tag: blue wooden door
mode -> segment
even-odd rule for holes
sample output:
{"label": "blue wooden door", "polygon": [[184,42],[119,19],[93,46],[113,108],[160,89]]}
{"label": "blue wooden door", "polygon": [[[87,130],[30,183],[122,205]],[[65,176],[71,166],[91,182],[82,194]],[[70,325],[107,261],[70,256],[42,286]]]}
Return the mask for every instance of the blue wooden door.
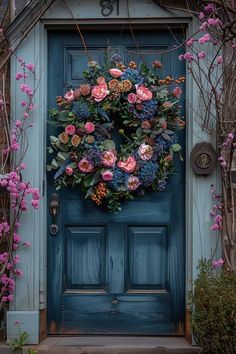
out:
{"label": "blue wooden door", "polygon": [[[184,217],[184,164],[176,160],[176,173],[171,179],[171,183],[165,192],[151,193],[124,204],[123,209],[118,215],[101,210],[90,201],[85,200],[79,189],[66,189],[59,192],[60,210],[57,220],[60,232],[55,236],[48,234],[48,334],[124,334],[169,335],[184,335],[185,286]],[[136,43],[130,33],[107,30],[83,33],[92,59],[102,64],[107,44],[116,49],[125,62],[142,60],[151,65],[155,59],[160,59],[164,66],[163,75],[172,75],[176,77],[184,74],[184,65],[177,59],[178,51],[169,51],[184,34],[175,30],[174,35],[163,31],[135,31]],[[87,59],[79,35],[71,32],[53,32],[49,33],[48,50],[48,107],[55,107],[55,97],[65,92],[67,85],[77,86],[81,81],[83,71],[87,65]],[[48,197],[55,191],[53,176],[48,175]],[[55,134],[55,128],[48,127],[48,135]],[[49,214],[48,225],[53,221]],[[180,138],[184,144],[184,137],[180,133]]]}

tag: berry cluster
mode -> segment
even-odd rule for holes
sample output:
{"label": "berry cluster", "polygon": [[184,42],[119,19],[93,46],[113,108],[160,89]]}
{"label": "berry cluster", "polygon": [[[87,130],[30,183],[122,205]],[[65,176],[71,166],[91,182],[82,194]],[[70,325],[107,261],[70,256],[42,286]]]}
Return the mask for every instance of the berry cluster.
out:
{"label": "berry cluster", "polygon": [[105,184],[106,183],[100,182],[97,186],[96,188],[95,186],[95,191],[92,195],[91,198],[97,205],[101,205],[102,203],[102,199],[106,197],[107,191]]}

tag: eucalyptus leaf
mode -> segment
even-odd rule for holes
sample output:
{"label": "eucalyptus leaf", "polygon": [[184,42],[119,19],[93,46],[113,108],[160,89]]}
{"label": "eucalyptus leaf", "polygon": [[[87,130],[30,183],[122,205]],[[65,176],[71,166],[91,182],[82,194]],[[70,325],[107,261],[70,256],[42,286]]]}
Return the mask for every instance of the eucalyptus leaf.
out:
{"label": "eucalyptus leaf", "polygon": [[181,145],[180,145],[176,143],[177,144],[173,144],[171,147],[173,151],[173,152],[177,152],[181,150]]}
{"label": "eucalyptus leaf", "polygon": [[115,149],[115,144],[113,140],[105,139],[107,140],[104,140],[102,144],[103,146],[106,150],[110,150]]}
{"label": "eucalyptus leaf", "polygon": [[59,167],[58,165],[58,161],[57,163],[56,159],[54,159],[51,161],[51,165],[53,169],[55,169]]}
{"label": "eucalyptus leaf", "polygon": [[165,133],[169,135],[175,134],[174,133],[174,131],[170,130],[166,130],[168,129],[164,130],[164,134]]}
{"label": "eucalyptus leaf", "polygon": [[58,151],[57,158],[64,161],[68,158],[68,153],[66,152],[60,151],[59,153]]}
{"label": "eucalyptus leaf", "polygon": [[55,144],[59,141],[58,137],[52,136],[50,136],[50,138],[51,142]]}
{"label": "eucalyptus leaf", "polygon": [[91,194],[92,196],[93,190],[93,189],[91,186],[87,191],[85,195],[85,199],[87,199]]}
{"label": "eucalyptus leaf", "polygon": [[164,139],[170,141],[171,141],[171,139],[169,135],[163,132],[162,134],[161,134]]}

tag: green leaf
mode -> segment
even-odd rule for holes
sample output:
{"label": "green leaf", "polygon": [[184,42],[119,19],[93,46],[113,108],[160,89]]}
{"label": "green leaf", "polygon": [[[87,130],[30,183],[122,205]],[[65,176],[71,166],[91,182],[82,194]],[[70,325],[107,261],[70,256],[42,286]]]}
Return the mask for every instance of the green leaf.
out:
{"label": "green leaf", "polygon": [[50,138],[51,142],[55,144],[59,141],[58,137],[52,136],[50,136]]}
{"label": "green leaf", "polygon": [[90,176],[86,176],[84,179],[84,187],[87,188],[92,186],[92,182],[94,177],[93,175],[88,175]]}
{"label": "green leaf", "polygon": [[60,151],[59,153],[58,151],[57,158],[60,160],[65,161],[68,157],[68,153]]}
{"label": "green leaf", "polygon": [[62,110],[64,111],[59,111],[57,117],[58,120],[64,122],[66,122],[68,119],[68,111],[66,111]]}
{"label": "green leaf", "polygon": [[51,161],[51,165],[53,169],[55,169],[59,167],[58,165],[58,161],[57,163],[56,159],[54,159]]}
{"label": "green leaf", "polygon": [[51,155],[53,153],[53,149],[50,147],[49,146],[48,151]]}
{"label": "green leaf", "polygon": [[47,170],[49,173],[52,169],[52,168],[50,164],[47,164]]}
{"label": "green leaf", "polygon": [[138,137],[142,137],[143,132],[141,127],[139,127],[136,131],[137,138]]}
{"label": "green leaf", "polygon": [[181,146],[180,145],[176,143],[177,144],[173,144],[171,147],[173,151],[173,152],[177,152],[181,150]]}
{"label": "green leaf", "polygon": [[93,190],[93,189],[91,186],[87,191],[86,196],[85,194],[85,199],[87,199],[91,194],[92,196]]}
{"label": "green leaf", "polygon": [[106,141],[105,139],[102,145],[103,145],[103,146],[106,150],[110,150],[115,149],[115,144],[113,140],[106,139]]}

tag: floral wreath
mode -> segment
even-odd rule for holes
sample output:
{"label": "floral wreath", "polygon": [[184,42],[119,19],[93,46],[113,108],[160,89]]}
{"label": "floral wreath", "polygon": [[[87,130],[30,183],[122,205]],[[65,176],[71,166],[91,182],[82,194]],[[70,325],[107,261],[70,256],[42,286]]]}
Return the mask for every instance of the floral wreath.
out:
{"label": "floral wreath", "polygon": [[88,69],[84,73],[85,83],[61,96],[57,97],[58,108],[50,111],[51,123],[60,126],[62,130],[59,135],[50,137],[51,145],[48,152],[56,155],[48,166],[48,171],[57,170],[54,178],[56,185],[56,189],[67,186],[75,186],[80,185],[85,193],[85,198],[90,198],[98,205],[104,205],[111,211],[118,212],[121,208],[121,202],[125,200],[131,200],[137,195],[143,195],[146,190],[164,191],[168,181],[168,177],[174,172],[173,155],[174,151],[180,153],[181,147],[177,142],[176,130],[184,127],[185,123],[180,117],[180,110],[179,101],[182,91],[179,86],[172,87],[173,82],[179,84],[184,81],[184,76],[174,79],[169,76],[161,80],[158,71],[163,67],[159,61],[155,61],[150,70],[143,62],[137,66],[132,60],[126,68],[121,62],[118,54],[114,54],[106,64],[102,66],[93,61],[88,63]]}

